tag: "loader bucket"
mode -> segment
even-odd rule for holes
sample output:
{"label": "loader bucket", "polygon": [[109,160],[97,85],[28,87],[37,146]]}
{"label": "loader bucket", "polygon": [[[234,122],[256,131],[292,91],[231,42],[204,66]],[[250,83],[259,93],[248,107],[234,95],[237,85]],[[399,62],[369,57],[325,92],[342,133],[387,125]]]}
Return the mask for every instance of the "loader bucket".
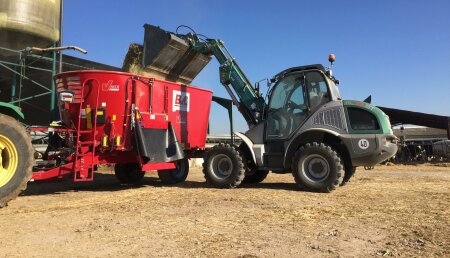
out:
{"label": "loader bucket", "polygon": [[151,25],[145,24],[144,26],[145,30],[143,52],[142,64],[146,72],[153,74],[157,77],[166,80],[186,84],[190,84],[193,80],[210,61],[211,57],[200,53],[191,48],[186,41],[173,34]]}

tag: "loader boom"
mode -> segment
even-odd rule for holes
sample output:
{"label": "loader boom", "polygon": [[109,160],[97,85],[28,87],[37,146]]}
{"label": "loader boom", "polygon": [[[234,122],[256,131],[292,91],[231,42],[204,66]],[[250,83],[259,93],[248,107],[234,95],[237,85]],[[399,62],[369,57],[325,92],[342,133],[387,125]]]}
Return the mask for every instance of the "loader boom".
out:
{"label": "loader boom", "polygon": [[[223,41],[215,39],[210,39],[200,40],[197,35],[190,33],[189,34],[183,35],[177,34],[177,36],[187,41],[193,50],[203,54],[215,56],[220,65],[220,81],[230,95],[234,103],[243,115],[249,126],[252,126],[261,121],[265,105],[264,99],[260,94],[253,86],[243,71],[224,45]],[[238,95],[238,99],[230,89],[230,85],[232,87],[234,92]]]}

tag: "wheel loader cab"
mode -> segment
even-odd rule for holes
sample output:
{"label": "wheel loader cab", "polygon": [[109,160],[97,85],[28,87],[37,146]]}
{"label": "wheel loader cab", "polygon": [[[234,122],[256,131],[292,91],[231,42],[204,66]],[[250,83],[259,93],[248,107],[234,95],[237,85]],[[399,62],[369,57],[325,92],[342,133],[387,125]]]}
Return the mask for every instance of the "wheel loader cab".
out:
{"label": "wheel loader cab", "polygon": [[293,132],[302,125],[311,114],[321,106],[331,100],[331,95],[327,79],[321,70],[307,70],[305,71],[297,71],[289,73],[280,78],[273,88],[270,98],[269,106],[269,110],[266,121],[266,141],[288,139]]}

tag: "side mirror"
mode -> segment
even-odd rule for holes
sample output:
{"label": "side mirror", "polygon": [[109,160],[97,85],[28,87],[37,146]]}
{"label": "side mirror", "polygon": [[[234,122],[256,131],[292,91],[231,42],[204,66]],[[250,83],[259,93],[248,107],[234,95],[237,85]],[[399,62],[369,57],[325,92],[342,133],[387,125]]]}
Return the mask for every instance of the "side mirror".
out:
{"label": "side mirror", "polygon": [[257,82],[255,84],[255,90],[258,96],[260,93],[260,84],[261,83]]}

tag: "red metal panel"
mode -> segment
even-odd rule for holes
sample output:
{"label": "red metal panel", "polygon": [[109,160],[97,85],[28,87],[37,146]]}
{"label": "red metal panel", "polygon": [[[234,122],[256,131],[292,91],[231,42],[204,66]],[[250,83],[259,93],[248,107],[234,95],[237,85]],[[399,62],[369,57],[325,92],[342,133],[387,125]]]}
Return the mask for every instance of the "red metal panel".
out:
{"label": "red metal panel", "polygon": [[[211,91],[181,84],[147,78],[127,73],[104,71],[75,71],[58,74],[56,78],[58,92],[65,91],[72,91],[75,95],[74,103],[69,104],[68,109],[64,109],[65,104],[61,106],[63,119],[67,125],[73,129],[86,130],[89,117],[85,115],[88,104],[94,115],[97,108],[105,108],[106,124],[97,125],[95,136],[95,141],[100,142],[104,135],[108,135],[109,147],[114,145],[113,137],[121,136],[121,145],[114,148],[118,150],[132,150],[131,119],[131,107],[134,103],[142,116],[143,126],[147,128],[167,128],[167,123],[171,122],[180,141],[186,150],[205,147],[208,122],[212,95]],[[82,117],[80,127],[76,129],[78,118],[81,112]],[[83,135],[80,140],[92,139],[92,135]],[[97,98],[96,93],[99,86],[100,88],[98,99],[98,105],[96,105]],[[81,97],[81,86],[85,88]],[[82,100],[81,111],[79,104]]]}
{"label": "red metal panel", "polygon": [[[183,144],[185,149],[190,149],[201,148],[205,146],[207,131],[212,95],[211,91],[198,88],[165,81],[154,80],[154,92],[163,89],[167,89],[167,99],[168,119],[172,124],[177,134],[179,141]],[[153,99],[156,104],[157,100]]]}
{"label": "red metal panel", "polygon": [[160,170],[175,169],[176,167],[176,163],[174,162],[169,162],[165,163],[156,163],[144,164],[141,169],[143,171]]}

